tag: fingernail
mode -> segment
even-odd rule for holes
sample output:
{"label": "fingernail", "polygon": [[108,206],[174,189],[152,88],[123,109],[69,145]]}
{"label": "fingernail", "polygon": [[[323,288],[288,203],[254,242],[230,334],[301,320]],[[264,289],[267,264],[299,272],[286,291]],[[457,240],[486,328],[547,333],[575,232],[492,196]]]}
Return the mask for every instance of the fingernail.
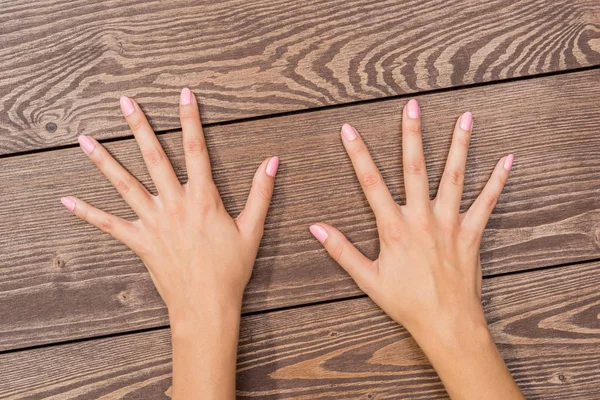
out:
{"label": "fingernail", "polygon": [[357,136],[358,136],[356,131],[351,125],[347,124],[343,124],[341,131],[343,136],[347,141],[351,141],[357,138]]}
{"label": "fingernail", "polygon": [[470,131],[472,127],[472,121],[473,121],[471,112],[466,112],[461,116],[460,125],[461,129],[465,131]]}
{"label": "fingernail", "polygon": [[279,158],[280,157],[276,156],[270,159],[267,164],[266,171],[267,175],[272,176],[270,177],[275,177],[278,169],[279,163]]}
{"label": "fingernail", "polygon": [[129,98],[123,95],[120,99],[120,104],[122,112],[126,117],[130,115],[135,111],[135,107],[133,101]]}
{"label": "fingernail", "polygon": [[182,89],[180,97],[180,104],[182,105],[186,105],[191,104],[192,100],[192,93],[190,89],[189,88],[185,88],[183,89]]}
{"label": "fingernail", "polygon": [[408,117],[412,119],[416,119],[420,117],[420,109],[419,105],[417,101],[413,99],[411,99],[407,104],[406,106],[407,112]]}
{"label": "fingernail", "polygon": [[61,202],[63,205],[65,207],[72,212],[74,211],[76,205],[75,201],[68,197],[63,197],[62,199],[61,197]]}
{"label": "fingernail", "polygon": [[82,135],[78,136],[78,141],[81,147],[86,154],[90,154],[94,149],[95,145],[94,141],[90,138],[86,136]]}
{"label": "fingernail", "polygon": [[311,233],[320,243],[324,243],[328,236],[328,234],[326,230],[320,226],[318,225],[311,225],[309,229]]}
{"label": "fingernail", "polygon": [[504,168],[506,171],[510,171],[514,160],[514,155],[512,154],[507,155],[504,162]]}

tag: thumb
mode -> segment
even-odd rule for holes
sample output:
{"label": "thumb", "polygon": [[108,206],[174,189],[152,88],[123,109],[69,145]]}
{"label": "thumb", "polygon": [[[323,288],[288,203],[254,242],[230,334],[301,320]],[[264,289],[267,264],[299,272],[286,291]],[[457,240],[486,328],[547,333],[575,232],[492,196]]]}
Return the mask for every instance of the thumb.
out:
{"label": "thumb", "polygon": [[273,193],[275,177],[279,164],[279,157],[276,156],[271,158],[264,160],[259,167],[254,176],[251,189],[245,207],[235,220],[239,229],[253,236],[257,236],[258,241],[262,236],[264,223],[269,207],[271,198]]}
{"label": "thumb", "polygon": [[377,273],[377,263],[364,256],[355,246],[351,244],[343,234],[338,230],[327,224],[319,223],[314,225],[310,226],[309,230],[323,245],[332,258],[352,277],[362,291],[368,294],[370,288],[371,288]]}

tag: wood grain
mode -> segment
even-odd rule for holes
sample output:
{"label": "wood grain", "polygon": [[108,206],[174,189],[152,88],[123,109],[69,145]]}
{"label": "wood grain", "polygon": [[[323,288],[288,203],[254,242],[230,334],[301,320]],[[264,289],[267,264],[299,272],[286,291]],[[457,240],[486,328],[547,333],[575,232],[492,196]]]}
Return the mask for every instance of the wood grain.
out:
{"label": "wood grain", "polygon": [[[243,317],[238,360],[238,399],[381,399],[394,398],[439,399],[447,396],[434,370],[408,333],[389,319],[366,298]],[[516,380],[528,399],[591,399],[600,397],[600,319],[600,262],[484,279],[483,299],[490,328],[500,350]],[[1,355],[0,397],[4,399],[48,398],[73,399],[162,399],[170,393],[170,342],[168,329],[15,352]]]}
{"label": "wood grain", "polygon": [[[510,151],[517,155],[513,173],[487,228],[482,245],[482,261],[485,275],[600,258],[600,131],[600,88],[597,84],[600,71],[586,72],[419,97],[424,114],[424,140],[433,195],[442,171],[456,117],[469,108],[475,115],[475,130],[469,158],[463,206],[468,207],[483,186],[497,160]],[[77,195],[103,209],[130,219],[133,215],[115,191],[78,148],[0,159],[0,181],[3,185],[0,206],[0,350],[166,325],[167,313],[140,260],[120,243],[76,218],[60,206],[59,198],[64,195]],[[342,122],[352,122],[362,133],[398,202],[404,200],[398,128],[403,101],[387,101],[378,103],[210,128],[206,133],[216,180],[228,209],[234,216],[242,209],[254,170],[266,156],[280,154],[282,161],[263,241],[244,303],[244,311],[263,310],[351,296],[361,293],[343,270],[333,262],[307,229],[310,223],[324,220],[338,227],[369,256],[376,257],[378,244],[374,219],[338,137]],[[109,143],[107,147],[123,164],[153,190],[133,139]],[[160,137],[180,176],[185,177],[179,132]]]}
{"label": "wood grain", "polygon": [[0,155],[75,143],[77,134],[92,134],[104,138],[128,135],[119,112],[117,98],[123,94],[133,96],[143,105],[158,130],[179,128],[176,105],[179,91],[184,85],[193,88],[202,100],[204,122],[211,123],[435,89],[566,70],[600,64],[600,3],[596,0],[528,0],[516,2],[508,0],[419,0],[325,0],[318,3],[277,0],[221,1],[172,0],[163,2],[104,0],[4,0],[0,22]]}

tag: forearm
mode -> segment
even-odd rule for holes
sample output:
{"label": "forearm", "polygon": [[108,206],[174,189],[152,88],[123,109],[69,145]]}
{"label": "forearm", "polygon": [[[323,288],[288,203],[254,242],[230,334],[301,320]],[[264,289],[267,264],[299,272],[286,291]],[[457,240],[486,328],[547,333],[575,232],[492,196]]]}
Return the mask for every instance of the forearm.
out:
{"label": "forearm", "polygon": [[470,320],[439,329],[437,333],[432,332],[425,336],[421,335],[418,340],[419,344],[436,370],[448,392],[453,400],[488,399],[508,400],[524,398],[506,366],[498,350],[483,318],[483,320]]}
{"label": "forearm", "polygon": [[201,313],[193,312],[183,316],[181,312],[176,315],[170,314],[171,324],[173,355],[173,387],[172,394],[174,400],[195,399],[201,394],[203,399],[235,399],[236,361],[240,319],[240,306],[231,305],[205,307]]}

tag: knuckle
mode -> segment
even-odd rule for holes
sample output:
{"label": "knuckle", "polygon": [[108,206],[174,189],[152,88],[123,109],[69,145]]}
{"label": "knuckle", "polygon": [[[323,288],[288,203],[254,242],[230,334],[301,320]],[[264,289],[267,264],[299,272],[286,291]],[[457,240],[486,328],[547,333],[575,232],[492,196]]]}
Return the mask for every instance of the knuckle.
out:
{"label": "knuckle", "polygon": [[466,171],[462,168],[457,168],[451,171],[450,170],[449,179],[450,183],[456,186],[462,186],[464,182],[465,172]]}
{"label": "knuckle", "polygon": [[128,122],[131,130],[135,132],[139,131],[144,127],[145,123],[144,119],[136,113],[134,112],[129,118]]}
{"label": "knuckle", "polygon": [[508,179],[508,175],[501,174],[498,174],[497,178],[496,176],[496,184],[500,191],[502,190],[502,189],[505,185]]}
{"label": "knuckle", "polygon": [[144,159],[148,165],[155,166],[161,163],[163,159],[163,152],[156,148],[152,148],[142,151],[142,155]]}
{"label": "knuckle", "polygon": [[370,294],[371,293],[373,289],[373,285],[372,284],[369,280],[365,279],[361,279],[359,280],[355,280],[355,281],[358,286],[360,290],[366,294]]}
{"label": "knuckle", "polygon": [[467,147],[469,146],[470,138],[470,133],[465,131],[461,131],[463,132],[458,132],[455,136],[455,143],[462,147]]}
{"label": "knuckle", "polygon": [[194,109],[195,108],[187,106],[189,107],[181,107],[180,112],[180,117],[183,119],[199,120],[198,115]]}
{"label": "knuckle", "polygon": [[476,228],[472,226],[467,225],[462,227],[460,234],[460,241],[465,247],[469,247],[476,244],[478,248],[478,245],[481,240],[482,233]]}
{"label": "knuckle", "polygon": [[380,174],[374,171],[369,171],[361,175],[361,180],[363,187],[368,188],[373,187],[379,184],[381,180],[381,178]]}
{"label": "knuckle", "polygon": [[174,220],[180,217],[181,215],[181,211],[182,207],[177,204],[170,204],[166,206],[164,210],[168,218]]}
{"label": "knuckle", "polygon": [[129,176],[124,176],[115,183],[115,187],[118,192],[122,195],[126,195],[130,192],[133,185],[132,178]]}
{"label": "knuckle", "polygon": [[195,155],[196,154],[200,154],[204,152],[206,147],[205,145],[205,141],[199,138],[195,138],[193,139],[187,139],[184,144],[184,148],[186,153]]}
{"label": "knuckle", "polygon": [[103,152],[94,152],[90,153],[91,158],[92,157],[94,162],[98,168],[102,168],[105,164],[107,155]]}
{"label": "knuckle", "polygon": [[419,122],[413,122],[411,121],[406,124],[403,130],[403,135],[420,137],[421,135],[421,126]]}
{"label": "knuckle", "polygon": [[254,182],[253,185],[253,192],[254,192],[262,199],[268,201],[270,200],[272,195],[273,189],[271,186],[260,182]]}
{"label": "knuckle", "polygon": [[482,201],[487,208],[489,209],[493,209],[496,205],[498,201],[498,196],[491,194],[482,194]]}
{"label": "knuckle", "polygon": [[403,231],[401,226],[397,224],[393,223],[391,223],[386,225],[384,230],[386,239],[391,242],[398,242],[402,240],[403,238]]}
{"label": "knuckle", "polygon": [[98,227],[99,229],[108,234],[111,234],[113,230],[114,226],[114,225],[110,219],[108,218],[104,218],[99,222]]}
{"label": "knuckle", "polygon": [[353,152],[355,155],[359,155],[364,153],[368,153],[368,149],[365,143],[362,140],[354,147]]}
{"label": "knuckle", "polygon": [[340,263],[344,253],[344,247],[342,243],[338,243],[332,248],[331,253],[332,258],[338,263]]}
{"label": "knuckle", "polygon": [[423,175],[425,168],[424,162],[420,160],[413,160],[415,161],[410,161],[406,166],[406,170],[408,174],[415,175]]}
{"label": "knuckle", "polygon": [[77,215],[82,219],[88,222],[89,222],[88,211],[87,207],[81,207],[81,206],[76,208]]}

